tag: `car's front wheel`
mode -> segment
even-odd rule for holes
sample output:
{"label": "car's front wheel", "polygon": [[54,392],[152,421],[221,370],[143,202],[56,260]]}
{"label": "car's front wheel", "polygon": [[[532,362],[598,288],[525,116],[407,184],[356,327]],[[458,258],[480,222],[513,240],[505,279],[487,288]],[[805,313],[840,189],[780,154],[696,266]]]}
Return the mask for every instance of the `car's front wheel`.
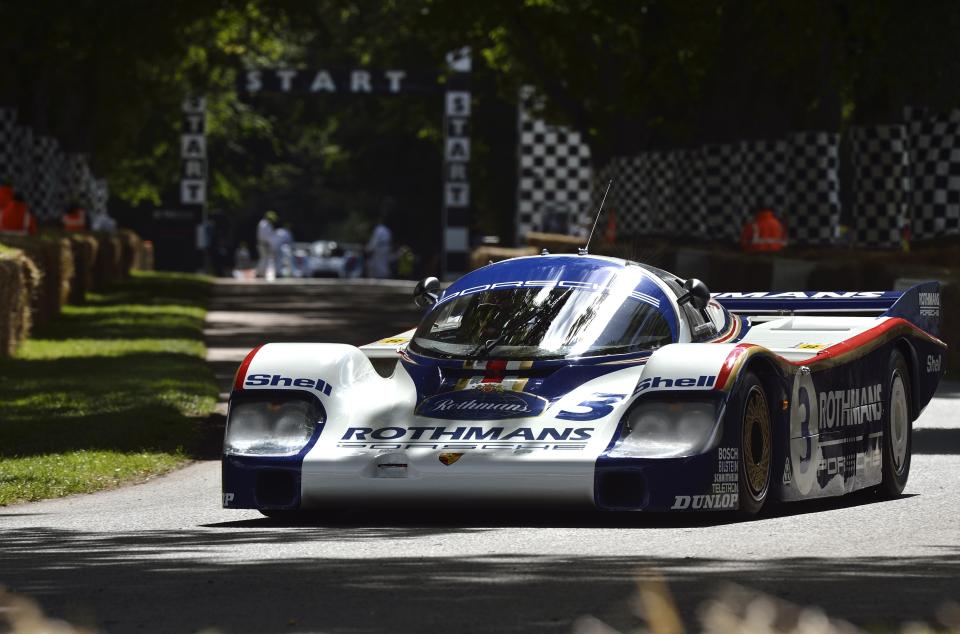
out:
{"label": "car's front wheel", "polygon": [[748,372],[743,379],[739,412],[741,434],[739,480],[739,510],[746,515],[755,515],[763,508],[769,496],[773,469],[773,434],[771,410],[765,389],[756,375]]}
{"label": "car's front wheel", "polygon": [[886,497],[892,498],[901,495],[909,475],[912,445],[911,386],[909,371],[905,358],[900,351],[894,349],[888,362],[885,405],[886,409],[885,426],[883,430],[882,483],[879,490]]}

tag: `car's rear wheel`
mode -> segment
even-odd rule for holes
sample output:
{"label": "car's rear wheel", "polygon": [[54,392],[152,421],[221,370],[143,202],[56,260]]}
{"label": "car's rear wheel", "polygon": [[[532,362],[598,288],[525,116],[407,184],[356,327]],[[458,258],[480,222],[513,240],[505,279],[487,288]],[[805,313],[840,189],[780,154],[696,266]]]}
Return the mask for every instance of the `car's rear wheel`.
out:
{"label": "car's rear wheel", "polygon": [[771,486],[773,458],[773,436],[771,412],[766,392],[762,384],[755,374],[747,373],[743,379],[740,404],[740,424],[741,434],[739,480],[739,507],[741,512],[747,515],[755,515],[762,509],[769,496]]}
{"label": "car's rear wheel", "polygon": [[900,495],[906,485],[910,470],[912,442],[911,389],[910,375],[906,361],[901,351],[894,350],[888,362],[885,400],[886,414],[883,432],[882,481],[880,492],[886,497],[892,498]]}

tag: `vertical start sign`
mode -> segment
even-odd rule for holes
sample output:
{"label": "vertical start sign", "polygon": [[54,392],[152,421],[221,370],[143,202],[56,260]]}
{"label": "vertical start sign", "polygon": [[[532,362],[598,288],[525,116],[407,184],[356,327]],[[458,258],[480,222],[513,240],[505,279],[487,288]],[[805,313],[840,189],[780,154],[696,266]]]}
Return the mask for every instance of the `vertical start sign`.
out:
{"label": "vertical start sign", "polygon": [[205,131],[206,117],[206,105],[204,97],[188,97],[182,104],[181,153],[182,165],[180,191],[180,201],[182,205],[204,206],[207,198],[207,152]]}
{"label": "vertical start sign", "polygon": [[447,54],[447,62],[450,73],[447,80],[444,107],[444,153],[443,194],[443,278],[452,279],[467,271],[469,267],[471,199],[468,171],[471,154],[470,133],[471,97],[470,87],[471,55],[469,46]]}

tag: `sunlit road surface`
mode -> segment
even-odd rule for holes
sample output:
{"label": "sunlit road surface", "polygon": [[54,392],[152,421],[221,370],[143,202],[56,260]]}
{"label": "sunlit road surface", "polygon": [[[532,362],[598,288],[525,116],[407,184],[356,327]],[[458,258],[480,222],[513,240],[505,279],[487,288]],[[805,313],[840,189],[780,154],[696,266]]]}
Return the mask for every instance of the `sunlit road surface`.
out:
{"label": "sunlit road surface", "polygon": [[[36,600],[52,615],[112,632],[194,632],[211,626],[223,632],[409,632],[518,631],[569,632],[576,617],[590,614],[625,632],[641,624],[632,611],[637,578],[665,576],[688,624],[696,624],[697,606],[726,581],[752,587],[799,604],[819,605],[833,616],[864,625],[930,620],[945,599],[960,600],[960,384],[946,384],[915,426],[913,467],[905,496],[884,502],[865,494],[840,501],[787,506],[760,520],[743,522],[717,514],[665,516],[555,512],[354,512],[304,526],[278,524],[250,511],[221,510],[218,462],[202,462],[145,484],[109,492],[0,509],[0,583]],[[327,340],[360,343],[407,329],[416,319],[407,287],[326,284],[261,286],[225,285],[210,317],[211,358],[226,383],[244,352],[271,333],[283,340]]]}

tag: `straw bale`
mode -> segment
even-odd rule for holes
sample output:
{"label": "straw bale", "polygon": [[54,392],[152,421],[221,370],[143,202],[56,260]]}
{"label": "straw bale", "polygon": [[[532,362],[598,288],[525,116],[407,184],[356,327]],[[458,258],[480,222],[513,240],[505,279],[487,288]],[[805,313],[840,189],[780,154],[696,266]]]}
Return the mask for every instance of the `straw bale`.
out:
{"label": "straw bale", "polygon": [[22,251],[0,247],[0,304],[3,308],[0,312],[0,356],[10,356],[28,335],[31,327],[31,297],[39,286],[41,274],[39,270]]}
{"label": "straw bale", "polygon": [[72,280],[74,276],[73,254],[69,240],[53,234],[45,235],[35,236],[0,235],[0,244],[4,244],[21,250],[42,273],[39,289],[33,299],[32,306],[33,322],[38,325],[46,322],[60,313],[62,307],[70,297]]}
{"label": "straw bale", "polygon": [[120,280],[123,276],[121,271],[122,253],[122,242],[120,236],[116,233],[96,232],[91,234],[97,241],[97,253],[94,277],[94,289],[100,290],[113,283]]}

